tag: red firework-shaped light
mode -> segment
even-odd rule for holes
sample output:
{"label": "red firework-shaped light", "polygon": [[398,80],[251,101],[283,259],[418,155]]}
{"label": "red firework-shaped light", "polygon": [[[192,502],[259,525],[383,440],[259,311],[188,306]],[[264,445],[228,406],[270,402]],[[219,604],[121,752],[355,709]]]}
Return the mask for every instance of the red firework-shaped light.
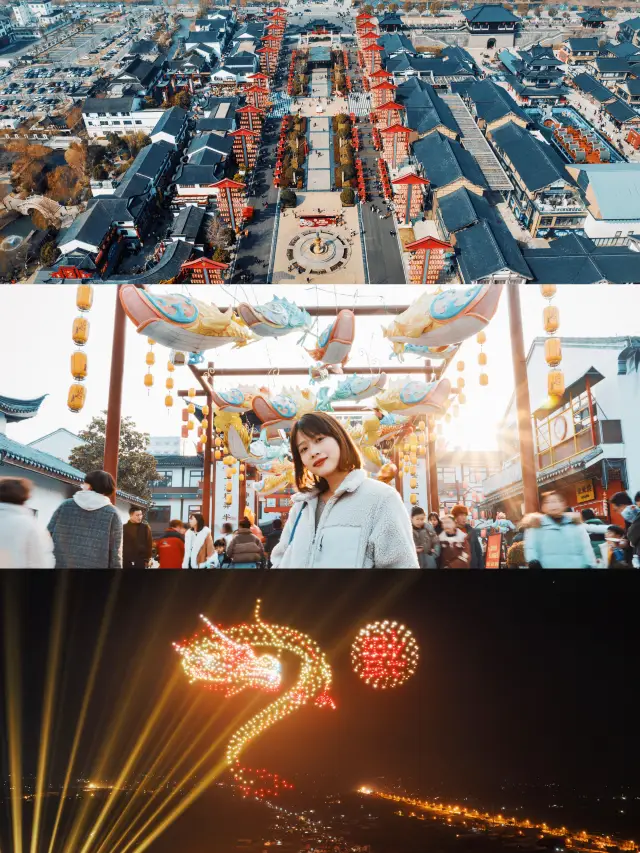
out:
{"label": "red firework-shaped light", "polygon": [[401,624],[385,620],[381,622],[371,623],[360,630],[351,647],[351,658],[354,671],[365,683],[377,689],[385,689],[397,687],[404,683],[414,674],[419,658],[419,651],[417,643],[411,631]]}

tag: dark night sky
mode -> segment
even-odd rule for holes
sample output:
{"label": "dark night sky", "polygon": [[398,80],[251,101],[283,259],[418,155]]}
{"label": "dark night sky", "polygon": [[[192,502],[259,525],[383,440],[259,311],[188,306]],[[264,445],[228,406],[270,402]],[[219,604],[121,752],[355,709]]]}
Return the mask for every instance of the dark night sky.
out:
{"label": "dark night sky", "polygon": [[[79,755],[78,771],[87,773],[119,710],[126,709],[125,724],[108,769],[114,776],[179,662],[170,644],[199,630],[199,612],[222,625],[250,619],[255,598],[262,597],[264,620],[288,624],[312,635],[327,654],[334,671],[335,712],[307,708],[267,732],[246,758],[288,776],[335,774],[345,787],[383,776],[389,781],[410,777],[426,793],[439,782],[461,792],[493,787],[504,777],[526,782],[553,780],[590,787],[605,783],[638,783],[640,751],[636,711],[631,698],[638,673],[637,585],[634,574],[431,573],[171,572],[121,573],[115,582],[111,573],[89,572],[68,576],[61,689],[56,705],[54,776],[65,766],[100,625],[111,592],[116,596],[104,653]],[[18,615],[22,631],[19,651],[23,680],[25,773],[35,769],[43,683],[53,602],[63,576],[52,573],[8,574],[0,579],[0,594]],[[423,655],[416,676],[401,689],[382,694],[367,687],[350,671],[349,649],[356,630],[368,621],[387,618],[404,621],[417,637]],[[243,712],[254,697],[247,695],[231,699],[190,686],[182,676],[175,686],[141,766],[145,764],[196,700],[184,742],[203,732],[221,706],[220,725]],[[6,730],[3,706],[0,710],[0,732]]]}

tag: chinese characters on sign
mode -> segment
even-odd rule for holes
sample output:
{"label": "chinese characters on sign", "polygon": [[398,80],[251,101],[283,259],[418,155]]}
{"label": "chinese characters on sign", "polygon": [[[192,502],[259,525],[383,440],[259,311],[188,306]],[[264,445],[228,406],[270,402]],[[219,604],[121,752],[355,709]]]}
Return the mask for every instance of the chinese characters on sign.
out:
{"label": "chinese characters on sign", "polygon": [[576,495],[577,503],[580,504],[595,500],[595,494],[593,480],[585,480],[576,483]]}
{"label": "chinese characters on sign", "polygon": [[502,534],[498,533],[492,533],[487,538],[487,546],[485,564],[486,569],[499,569],[501,563],[502,541]]}

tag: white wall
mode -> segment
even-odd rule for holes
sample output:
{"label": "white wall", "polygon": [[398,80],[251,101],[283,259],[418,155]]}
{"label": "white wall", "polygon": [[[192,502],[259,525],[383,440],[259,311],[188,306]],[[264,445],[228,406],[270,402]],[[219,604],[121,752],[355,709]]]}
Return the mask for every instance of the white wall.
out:
{"label": "white wall", "polygon": [[[32,483],[32,494],[27,506],[37,511],[38,520],[43,526],[47,525],[53,514],[61,502],[71,497],[79,490],[80,484],[71,484],[6,462],[0,469],[0,476],[7,476],[26,478]],[[123,522],[128,521],[129,502],[118,498],[116,508]]]}
{"label": "white wall", "polygon": [[623,376],[618,376],[618,386],[621,403],[621,414],[623,437],[625,441],[626,461],[629,485],[632,498],[640,488],[640,441],[638,441],[638,418],[637,409],[640,398],[640,371],[635,371]]}
{"label": "white wall", "polygon": [[630,234],[636,234],[640,233],[640,220],[602,220],[596,219],[589,213],[585,221],[584,229],[586,234],[590,237],[595,238],[605,238],[614,237],[621,231],[620,236],[626,237]]}
{"label": "white wall", "polygon": [[70,454],[73,449],[85,443],[77,436],[64,429],[60,429],[40,439],[30,442],[29,446],[50,454],[68,463]]}

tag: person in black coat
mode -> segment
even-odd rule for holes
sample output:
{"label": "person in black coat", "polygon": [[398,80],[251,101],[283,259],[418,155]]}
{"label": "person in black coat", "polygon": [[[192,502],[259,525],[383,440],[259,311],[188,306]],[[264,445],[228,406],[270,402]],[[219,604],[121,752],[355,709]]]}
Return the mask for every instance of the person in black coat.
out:
{"label": "person in black coat", "polygon": [[480,569],[484,568],[484,555],[478,531],[468,522],[469,513],[467,508],[463,505],[455,505],[451,513],[456,523],[456,526],[468,535],[471,548],[471,564],[470,568]]}
{"label": "person in black coat", "polygon": [[267,535],[265,543],[265,552],[270,563],[270,557],[273,550],[279,542],[282,536],[283,524],[281,518],[276,518],[273,523],[271,532]]}

